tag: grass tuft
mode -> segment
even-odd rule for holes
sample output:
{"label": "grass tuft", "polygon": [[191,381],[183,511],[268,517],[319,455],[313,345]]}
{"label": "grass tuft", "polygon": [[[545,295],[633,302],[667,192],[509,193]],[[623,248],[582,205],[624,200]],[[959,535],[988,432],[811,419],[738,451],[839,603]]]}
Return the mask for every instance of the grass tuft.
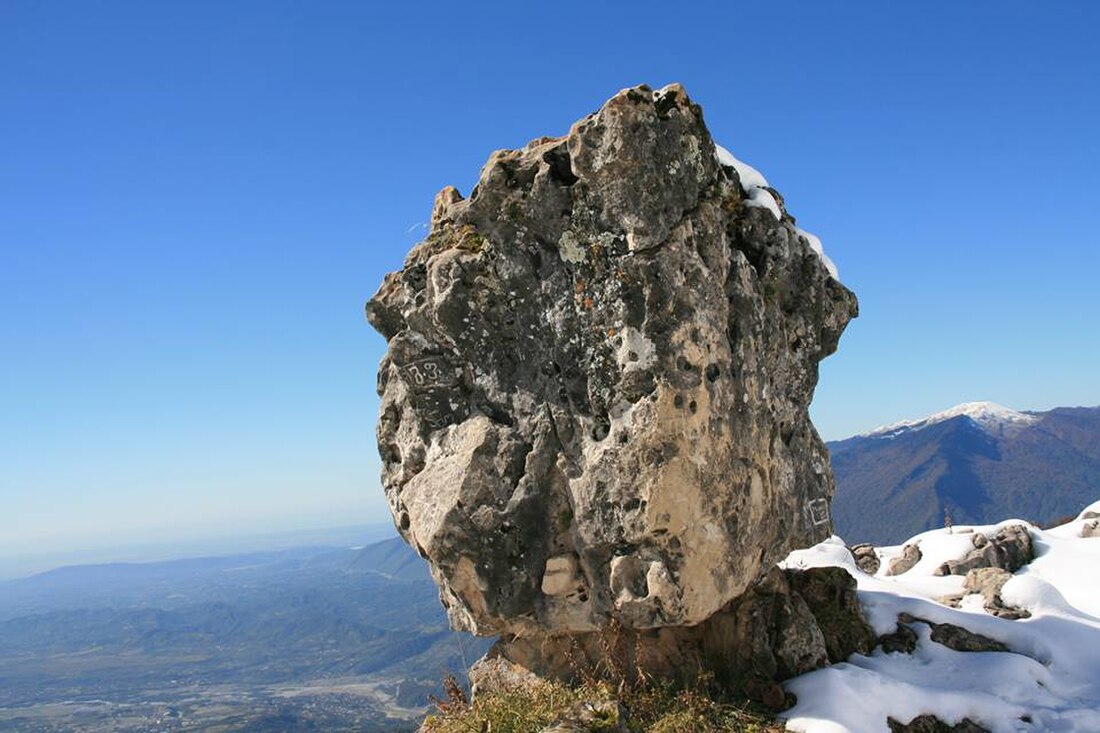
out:
{"label": "grass tuft", "polygon": [[584,729],[597,733],[613,733],[624,730],[635,733],[779,733],[785,729],[772,715],[746,702],[722,699],[721,695],[702,688],[685,690],[662,682],[630,686],[591,681],[572,686],[557,682],[543,681],[523,688],[481,694],[470,703],[459,689],[455,695],[448,690],[447,700],[436,700],[437,712],[427,718],[422,729],[423,733],[536,733],[557,722],[567,719],[580,703],[618,702],[627,711],[625,729],[615,715],[598,714],[588,720]]}

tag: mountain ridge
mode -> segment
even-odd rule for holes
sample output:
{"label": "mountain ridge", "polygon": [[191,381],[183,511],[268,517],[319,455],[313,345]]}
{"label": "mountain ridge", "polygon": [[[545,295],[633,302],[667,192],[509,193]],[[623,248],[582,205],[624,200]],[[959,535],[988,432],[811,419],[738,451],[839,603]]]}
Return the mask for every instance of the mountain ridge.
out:
{"label": "mountain ridge", "polygon": [[903,431],[913,430],[961,416],[969,419],[985,430],[1003,429],[1007,425],[1023,426],[1033,424],[1039,419],[1039,413],[1017,411],[989,401],[974,401],[960,404],[929,416],[915,420],[905,420],[883,426],[861,434],[856,437],[891,437]]}
{"label": "mountain ridge", "polygon": [[851,542],[892,543],[926,530],[944,526],[945,522],[977,524],[1014,516],[1044,525],[1069,515],[1100,491],[1100,407],[1060,407],[1045,411],[1021,412],[990,403],[965,403],[925,418],[898,423],[828,444],[838,487],[832,506],[838,534]]}

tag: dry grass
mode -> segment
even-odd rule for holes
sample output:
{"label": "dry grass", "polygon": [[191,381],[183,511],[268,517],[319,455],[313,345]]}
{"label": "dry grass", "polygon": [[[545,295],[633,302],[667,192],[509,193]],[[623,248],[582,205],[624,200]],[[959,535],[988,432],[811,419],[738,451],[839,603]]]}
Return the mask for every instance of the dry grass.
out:
{"label": "dry grass", "polygon": [[[784,728],[773,716],[747,703],[724,700],[704,689],[679,689],[659,683],[631,686],[590,681],[574,686],[551,682],[542,682],[527,688],[479,695],[473,702],[468,702],[456,686],[448,686],[448,699],[436,701],[437,712],[426,720],[423,733],[536,733],[560,719],[578,703],[615,700],[627,709],[627,728],[634,733],[779,733]],[[616,720],[598,721],[589,724],[589,730],[598,733],[618,730]]]}

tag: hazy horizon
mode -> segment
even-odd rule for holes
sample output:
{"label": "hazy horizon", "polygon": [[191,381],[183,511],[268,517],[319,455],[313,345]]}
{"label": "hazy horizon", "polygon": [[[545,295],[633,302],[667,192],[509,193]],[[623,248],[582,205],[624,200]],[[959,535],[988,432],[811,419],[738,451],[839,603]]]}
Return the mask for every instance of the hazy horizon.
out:
{"label": "hazy horizon", "polygon": [[211,532],[158,539],[131,537],[113,542],[105,539],[64,549],[37,548],[37,552],[9,555],[0,553],[0,582],[29,576],[67,566],[124,563],[145,563],[204,557],[275,551],[317,546],[348,547],[369,544],[398,536],[392,522],[382,521],[362,524],[229,533]]}

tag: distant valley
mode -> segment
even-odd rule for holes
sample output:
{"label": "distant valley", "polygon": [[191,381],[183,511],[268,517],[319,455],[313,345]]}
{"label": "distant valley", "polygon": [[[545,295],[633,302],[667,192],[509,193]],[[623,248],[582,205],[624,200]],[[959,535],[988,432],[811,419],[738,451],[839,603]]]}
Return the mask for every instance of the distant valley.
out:
{"label": "distant valley", "polygon": [[894,544],[923,531],[944,526],[945,517],[955,524],[984,524],[1014,517],[1045,525],[1074,514],[1100,494],[1100,408],[1059,408],[1045,412],[1020,412],[990,403],[968,403],[927,418],[889,426],[828,445],[837,482],[837,492],[832,505],[837,533],[850,543]]}
{"label": "distant valley", "polygon": [[0,585],[0,731],[280,731],[287,730],[360,731],[410,730],[445,673],[462,671],[483,652],[488,642],[450,631],[425,564],[400,540],[392,539],[359,549],[309,548],[152,563],[68,567]]}

